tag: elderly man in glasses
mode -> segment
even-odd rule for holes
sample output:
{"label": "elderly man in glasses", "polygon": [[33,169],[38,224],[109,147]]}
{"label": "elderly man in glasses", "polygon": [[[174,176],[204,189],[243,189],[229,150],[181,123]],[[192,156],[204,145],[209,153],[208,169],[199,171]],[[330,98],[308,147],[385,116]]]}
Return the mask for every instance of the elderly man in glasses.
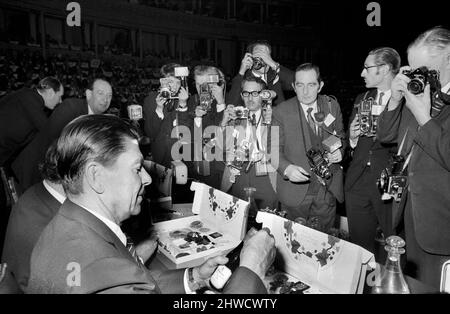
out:
{"label": "elderly man in glasses", "polygon": [[388,164],[390,155],[397,150],[395,144],[381,144],[377,139],[377,119],[386,106],[391,96],[391,82],[400,69],[400,56],[393,48],[383,47],[371,51],[366,58],[361,75],[368,90],[356,97],[354,108],[350,118],[349,135],[350,146],[352,153],[352,160],[346,175],[345,187],[346,209],[351,240],[355,243],[373,252],[375,248],[375,241],[378,225],[386,237],[393,234],[391,207],[393,202],[382,200],[376,184],[381,172]]}

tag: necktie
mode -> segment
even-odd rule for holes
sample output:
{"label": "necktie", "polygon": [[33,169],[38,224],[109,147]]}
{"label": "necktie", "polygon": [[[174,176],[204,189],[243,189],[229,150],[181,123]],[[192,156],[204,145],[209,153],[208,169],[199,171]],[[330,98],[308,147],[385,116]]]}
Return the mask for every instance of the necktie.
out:
{"label": "necktie", "polygon": [[378,103],[378,105],[382,106],[383,105],[382,101],[384,94],[382,91],[379,96]]}
{"label": "necktie", "polygon": [[256,115],[254,114],[252,114],[251,123],[252,125],[256,125]]}
{"label": "necktie", "polygon": [[142,260],[138,255],[135,247],[133,242],[130,237],[127,236],[127,243],[126,247],[139,266],[144,266],[144,264]]}
{"label": "necktie", "polygon": [[316,133],[316,130],[314,121],[311,113],[313,109],[312,107],[311,107],[307,109],[307,119],[310,126],[314,133]]}

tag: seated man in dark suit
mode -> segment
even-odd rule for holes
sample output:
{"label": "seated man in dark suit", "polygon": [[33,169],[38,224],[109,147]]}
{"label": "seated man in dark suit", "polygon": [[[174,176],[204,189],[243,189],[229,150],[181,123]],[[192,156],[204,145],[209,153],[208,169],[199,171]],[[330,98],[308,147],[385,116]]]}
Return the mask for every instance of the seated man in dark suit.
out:
{"label": "seated man in dark suit", "polygon": [[2,256],[2,261],[8,263],[8,270],[23,292],[28,284],[30,261],[32,250],[38,239],[42,231],[56,214],[66,197],[58,175],[56,170],[55,155],[55,147],[52,145],[47,152],[45,161],[41,166],[41,172],[44,178],[43,181],[30,187],[20,198],[12,209],[8,224]]}
{"label": "seated man in dark suit", "polygon": [[[143,158],[138,146],[138,133],[131,125],[113,116],[92,115],[81,117],[70,123],[63,131],[56,144],[57,167],[67,198],[58,213],[43,231],[32,253],[30,278],[27,293],[176,293],[191,292],[206,284],[217,265],[227,263],[227,258],[220,256],[209,259],[201,266],[182,270],[163,272],[149,272],[119,227],[122,222],[131,216],[139,213],[145,186],[151,182],[150,177],[143,167]],[[247,238],[240,255],[240,264],[225,288],[225,292],[238,293],[266,293],[262,280],[275,255],[274,239],[264,230],[252,234]]]}
{"label": "seated man in dark suit", "polygon": [[65,99],[61,105],[57,107],[49,118],[46,127],[36,135],[32,142],[24,149],[12,165],[13,171],[17,178],[22,189],[26,189],[32,185],[41,181],[42,179],[37,166],[44,160],[46,152],[54,140],[56,140],[65,126],[71,121],[77,117],[87,114],[99,114],[103,113],[109,108],[112,97],[112,90],[111,86],[106,80],[100,79],[93,79],[86,90],[86,99],[79,99],[71,98]]}

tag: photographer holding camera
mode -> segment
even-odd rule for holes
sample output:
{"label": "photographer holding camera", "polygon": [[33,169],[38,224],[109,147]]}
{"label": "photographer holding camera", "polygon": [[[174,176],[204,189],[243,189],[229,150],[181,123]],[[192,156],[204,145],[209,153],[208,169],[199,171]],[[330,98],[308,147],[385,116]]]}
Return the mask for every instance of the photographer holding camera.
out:
{"label": "photographer holding camera", "polygon": [[[189,103],[190,110],[194,116],[194,128],[192,134],[194,137],[194,143],[193,147],[194,155],[194,172],[196,177],[202,182],[219,190],[224,166],[222,162],[214,160],[211,161],[205,160],[203,153],[205,146],[209,145],[214,152],[217,147],[214,147],[215,139],[214,141],[215,134],[210,132],[221,122],[226,105],[225,98],[225,93],[226,83],[223,73],[216,67],[204,65],[199,65],[194,68],[194,77],[196,89],[198,94],[190,98]],[[201,141],[196,138],[194,134],[202,134]]]}
{"label": "photographer holding camera", "polygon": [[254,195],[258,208],[262,209],[268,207],[275,210],[278,206],[278,200],[275,192],[276,174],[270,163],[270,149],[271,127],[266,121],[271,121],[272,111],[271,107],[263,108],[263,100],[262,93],[266,92],[266,83],[259,78],[249,75],[243,79],[241,95],[246,107],[228,105],[224,112],[222,121],[216,135],[223,138],[223,144],[226,155],[226,163],[221,186],[221,190],[241,199],[246,199],[244,187],[253,187],[257,189]]}
{"label": "photographer holding camera", "polygon": [[247,46],[246,52],[241,62],[239,73],[233,78],[229,98],[229,102],[238,105],[244,105],[244,102],[240,96],[242,82],[246,73],[250,73],[257,77],[261,78],[267,85],[267,89],[275,91],[277,96],[274,100],[274,104],[279,104],[285,100],[282,86],[283,82],[287,88],[291,88],[293,72],[273,60],[271,56],[271,46],[269,42],[264,40],[259,40],[251,43]]}
{"label": "photographer holding camera", "polygon": [[160,70],[161,80],[165,86],[161,86],[157,92],[151,91],[148,96],[144,99],[143,108],[143,114],[145,122],[144,129],[145,134],[150,138],[150,142],[153,143],[161,128],[163,120],[169,113],[179,106],[181,108],[186,107],[188,97],[189,97],[186,87],[181,86],[181,82],[179,78],[175,76],[175,68],[182,66],[173,62],[162,66]]}
{"label": "photographer holding camera", "polygon": [[161,69],[161,87],[157,93],[151,92],[144,102],[143,109],[145,124],[144,130],[147,136],[150,138],[153,161],[166,167],[170,167],[173,159],[171,155],[171,151],[173,144],[179,139],[171,137],[174,127],[185,126],[190,129],[192,126],[192,120],[189,114],[187,103],[189,96],[186,84],[181,81],[187,74],[183,72],[184,77],[176,76],[176,72],[182,69],[186,72],[188,68],[182,67],[179,64],[171,63],[164,65]]}
{"label": "photographer holding camera", "polygon": [[[407,260],[406,270],[407,274],[439,289],[440,274],[443,263],[450,258],[450,107],[449,95],[450,91],[450,30],[440,27],[435,27],[423,33],[409,45],[407,52],[409,67],[403,67],[392,83],[392,95],[386,111],[380,116],[378,137],[381,142],[399,142],[405,139],[403,148],[400,152],[405,158],[405,164],[407,168],[408,184],[407,192],[403,193],[399,210],[403,211],[405,228]],[[414,74],[420,67],[427,67],[420,76]],[[416,89],[420,84],[422,88]]]}
{"label": "photographer holding camera", "polygon": [[[334,225],[336,207],[336,199],[343,202],[343,180],[342,167],[338,164],[342,159],[342,153],[344,149],[340,140],[345,135],[340,107],[335,99],[326,95],[319,95],[324,85],[320,75],[319,67],[309,63],[305,63],[296,68],[294,86],[297,96],[286,101],[274,107],[273,114],[274,125],[279,125],[279,161],[277,181],[277,195],[282,205],[282,209],[286,211],[289,219],[294,220],[299,217],[305,219],[317,217],[321,220],[324,232]],[[321,173],[309,172],[311,166],[309,158],[311,149],[321,154],[312,156],[316,162],[315,167]],[[327,179],[323,166],[324,164],[332,174],[332,178]],[[333,144],[325,151],[325,143],[330,143],[330,139]]]}
{"label": "photographer holding camera", "polygon": [[375,241],[378,225],[386,238],[394,233],[392,222],[392,201],[383,201],[376,184],[381,172],[389,163],[389,158],[397,152],[397,146],[393,144],[382,144],[376,138],[376,134],[380,129],[377,125],[379,115],[385,108],[391,96],[391,84],[400,67],[400,56],[394,49],[387,47],[380,47],[369,52],[365,60],[361,76],[365,80],[365,85],[369,90],[357,96],[350,119],[349,134],[349,142],[352,154],[352,159],[346,174],[345,183],[345,203],[351,241],[365,248],[371,252],[375,252]]}

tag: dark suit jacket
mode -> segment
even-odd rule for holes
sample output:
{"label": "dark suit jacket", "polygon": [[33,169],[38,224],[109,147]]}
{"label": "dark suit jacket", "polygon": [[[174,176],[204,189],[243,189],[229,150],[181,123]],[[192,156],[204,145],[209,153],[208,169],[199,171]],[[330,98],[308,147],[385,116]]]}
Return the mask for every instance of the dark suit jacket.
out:
{"label": "dark suit jacket", "polygon": [[4,248],[2,256],[2,260],[8,264],[8,268],[19,285],[22,291],[25,291],[28,283],[31,253],[41,233],[45,227],[51,220],[55,216],[61,205],[47,190],[41,182],[29,188],[19,199],[12,209],[9,219]]}
{"label": "dark suit jacket", "polygon": [[[277,178],[277,194],[280,202],[290,207],[298,206],[303,200],[306,194],[308,188],[309,182],[301,183],[293,183],[283,177],[285,169],[291,164],[298,165],[310,173],[310,168],[306,154],[306,150],[312,147],[310,136],[309,125],[296,96],[274,107],[273,114],[274,125],[279,125],[279,165],[273,164],[278,173]],[[337,135],[343,138],[345,134],[343,127],[342,116],[339,104],[335,99],[324,95],[319,95],[317,102],[319,110],[327,116],[330,112],[335,119],[328,127],[323,127],[329,132],[336,131]],[[342,169],[336,166],[337,175],[333,175],[333,180],[335,177],[341,182],[332,183],[330,187],[331,192],[341,201],[343,197]],[[302,134],[303,132],[306,143],[304,143]],[[275,158],[272,154],[272,162]]]}
{"label": "dark suit jacket", "polygon": [[[157,106],[156,102],[156,98],[159,92],[153,92],[152,90],[144,100],[143,106],[144,128],[145,135],[149,137],[151,143],[154,142],[161,128],[163,121],[157,114],[155,110]],[[165,107],[163,110],[164,118],[168,113]]]}
{"label": "dark suit jacket", "polygon": [[[277,74],[273,69],[269,69],[267,76],[268,83],[267,84],[267,88],[276,92],[278,96],[273,100],[274,104],[279,104],[286,100],[285,99],[283,89],[283,85],[292,88],[291,84],[294,78],[294,73],[290,70],[280,65],[280,70]],[[238,106],[245,106],[240,94],[241,90],[241,84],[243,80],[244,76],[237,74],[232,81],[232,86],[230,92],[228,93],[227,100],[231,104]],[[278,73],[278,81],[274,82],[276,77]]]}
{"label": "dark suit jacket", "polygon": [[34,90],[28,88],[25,88],[6,96],[0,100],[0,167],[7,162],[11,162],[18,153],[33,139],[37,132],[43,129],[46,125],[49,113],[45,106],[43,98]]}
{"label": "dark suit jacket", "polygon": [[408,152],[410,147],[414,144],[413,153],[408,168],[409,191],[407,193],[412,205],[412,214],[417,242],[423,250],[433,254],[450,255],[450,141],[450,106],[445,106],[439,116],[429,121],[419,129],[415,118],[406,105],[400,105],[396,110],[386,111],[380,116],[378,138],[383,142],[401,142],[407,129],[408,132],[402,154]]}
{"label": "dark suit jacket", "polygon": [[49,118],[45,128],[40,132],[36,136],[33,140],[20,154],[12,165],[13,171],[17,178],[22,189],[24,190],[42,180],[38,167],[39,165],[45,158],[46,151],[53,141],[57,139],[61,133],[62,129],[72,120],[82,115],[88,114],[88,106],[85,99],[78,99],[70,98],[63,101],[53,112]]}
{"label": "dark suit jacket", "polygon": [[[42,233],[33,251],[31,262],[31,272],[27,293],[171,293],[184,293],[183,276],[185,271],[181,270],[163,272],[159,271],[152,273],[144,266],[138,265],[127,249],[117,237],[103,222],[87,211],[67,199],[58,213]],[[259,278],[251,271],[241,268],[232,278],[228,290],[237,293],[260,293],[265,291],[263,284]],[[73,265],[80,265],[80,285],[68,285],[68,279],[73,278]],[[245,277],[238,277],[239,273],[245,273]]]}
{"label": "dark suit jacket", "polygon": [[[356,184],[363,173],[368,161],[370,160],[370,166],[372,171],[368,175],[372,175],[371,181],[373,181],[373,185],[372,189],[376,189],[376,182],[383,169],[388,165],[390,156],[397,152],[397,145],[394,143],[381,143],[374,137],[361,136],[358,140],[357,145],[353,150],[352,159],[346,174],[345,185],[345,190],[348,191]],[[351,123],[358,111],[357,108],[363,99],[366,93],[357,95],[349,124]],[[375,98],[377,95],[377,89],[371,89],[367,95],[367,97],[371,97]],[[378,125],[378,131],[381,131],[382,127]]]}

